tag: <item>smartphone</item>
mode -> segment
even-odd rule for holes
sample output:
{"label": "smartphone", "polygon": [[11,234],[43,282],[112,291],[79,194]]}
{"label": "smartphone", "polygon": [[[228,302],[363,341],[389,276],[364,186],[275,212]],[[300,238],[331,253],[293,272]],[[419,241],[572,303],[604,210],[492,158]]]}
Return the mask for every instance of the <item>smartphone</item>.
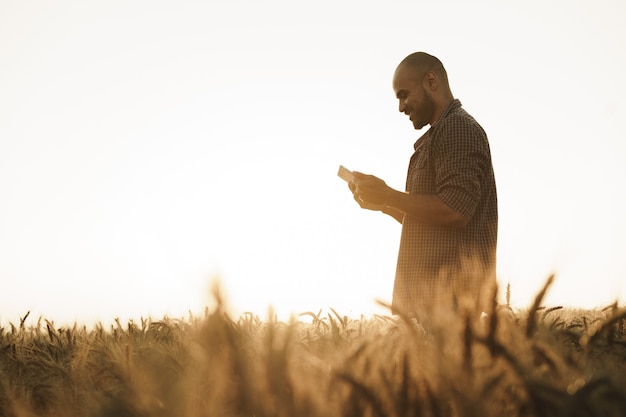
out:
{"label": "smartphone", "polygon": [[338,171],[337,175],[341,178],[347,182],[354,182],[354,177],[353,173],[342,165],[340,165]]}

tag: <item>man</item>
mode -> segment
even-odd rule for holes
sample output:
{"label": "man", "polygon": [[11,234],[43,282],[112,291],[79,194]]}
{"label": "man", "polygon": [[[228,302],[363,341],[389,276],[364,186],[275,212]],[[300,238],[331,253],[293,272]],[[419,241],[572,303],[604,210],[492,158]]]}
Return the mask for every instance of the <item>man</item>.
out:
{"label": "man", "polygon": [[399,103],[399,111],[408,116],[417,131],[429,123],[430,129],[416,141],[409,165],[405,192],[394,190],[377,177],[356,172],[350,188],[361,208],[380,211],[393,217],[402,224],[402,231],[394,286],[392,307],[394,311],[412,314],[442,306],[451,307],[463,303],[484,311],[487,298],[495,284],[495,265],[497,233],[497,203],[496,188],[488,140],[484,130],[461,106],[461,102],[453,97],[443,64],[435,57],[421,51],[408,56],[398,65],[393,78],[393,88]]}

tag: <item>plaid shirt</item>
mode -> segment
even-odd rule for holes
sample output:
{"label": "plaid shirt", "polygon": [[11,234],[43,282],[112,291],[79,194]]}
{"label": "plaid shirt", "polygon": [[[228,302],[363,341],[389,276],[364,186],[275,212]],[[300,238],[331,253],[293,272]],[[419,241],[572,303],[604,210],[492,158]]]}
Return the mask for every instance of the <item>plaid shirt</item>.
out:
{"label": "plaid shirt", "polygon": [[428,309],[442,302],[466,298],[483,307],[486,287],[495,283],[495,256],[497,237],[497,203],[496,188],[488,140],[483,128],[462,108],[459,100],[454,100],[431,127],[415,144],[415,152],[411,158],[407,176],[406,191],[411,194],[436,194],[444,203],[471,220],[463,228],[434,225],[423,223],[408,215],[404,216],[393,294],[393,306],[401,311],[412,313],[422,309]]}

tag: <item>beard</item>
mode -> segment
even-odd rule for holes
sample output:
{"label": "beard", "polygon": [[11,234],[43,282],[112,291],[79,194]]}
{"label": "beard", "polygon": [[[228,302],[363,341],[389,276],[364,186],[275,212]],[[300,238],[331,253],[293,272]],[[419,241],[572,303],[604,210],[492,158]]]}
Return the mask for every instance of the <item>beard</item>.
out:
{"label": "beard", "polygon": [[412,122],[416,130],[419,130],[431,122],[431,120],[435,112],[435,103],[431,96],[429,95],[424,87],[422,87],[423,93],[423,98],[421,102],[414,109],[413,114],[414,114]]}

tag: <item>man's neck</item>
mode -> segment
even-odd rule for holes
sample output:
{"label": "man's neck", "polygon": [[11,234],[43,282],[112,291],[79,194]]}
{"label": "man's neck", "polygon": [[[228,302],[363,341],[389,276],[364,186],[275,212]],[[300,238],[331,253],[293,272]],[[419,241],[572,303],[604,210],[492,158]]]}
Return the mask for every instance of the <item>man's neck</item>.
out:
{"label": "man's neck", "polygon": [[451,95],[449,95],[437,102],[436,103],[436,110],[433,115],[433,119],[430,124],[432,126],[439,120],[441,116],[454,100],[454,97]]}

